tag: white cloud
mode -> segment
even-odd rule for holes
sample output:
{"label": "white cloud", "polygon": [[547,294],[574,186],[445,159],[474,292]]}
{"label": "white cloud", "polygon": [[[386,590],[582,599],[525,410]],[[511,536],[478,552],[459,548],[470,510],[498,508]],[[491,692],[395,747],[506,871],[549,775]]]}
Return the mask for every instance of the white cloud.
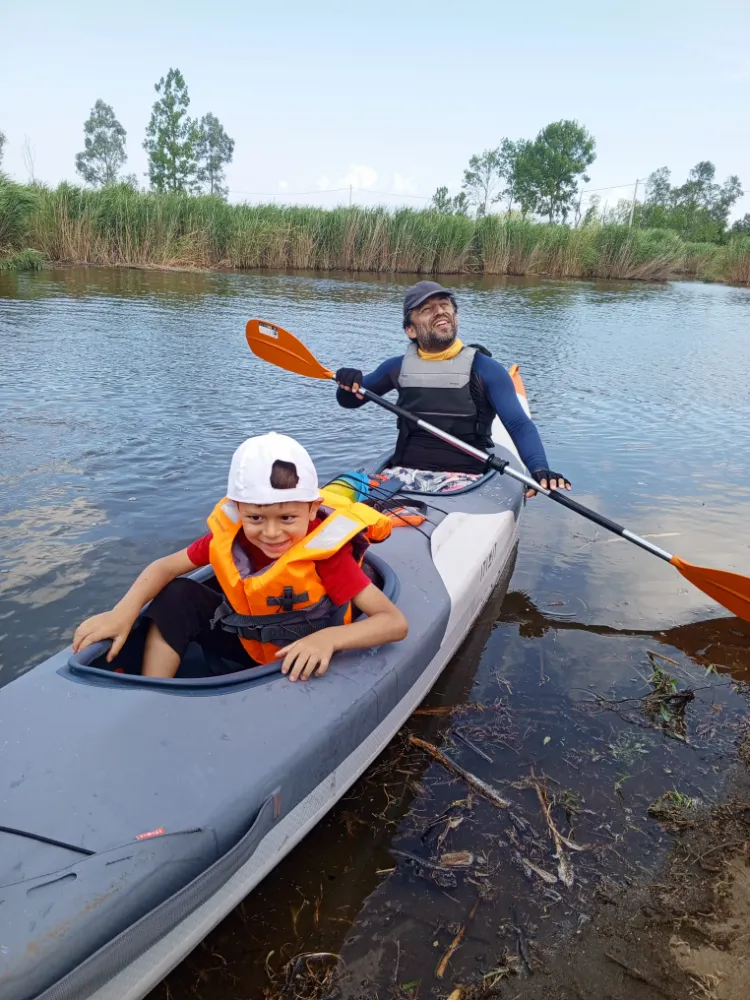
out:
{"label": "white cloud", "polygon": [[282,190],[287,190],[289,186],[289,183],[285,180],[280,180],[278,183],[279,188]]}
{"label": "white cloud", "polygon": [[340,186],[351,186],[357,189],[362,189],[370,187],[377,181],[378,175],[374,168],[366,165],[354,164],[350,164],[348,174],[340,181]]}

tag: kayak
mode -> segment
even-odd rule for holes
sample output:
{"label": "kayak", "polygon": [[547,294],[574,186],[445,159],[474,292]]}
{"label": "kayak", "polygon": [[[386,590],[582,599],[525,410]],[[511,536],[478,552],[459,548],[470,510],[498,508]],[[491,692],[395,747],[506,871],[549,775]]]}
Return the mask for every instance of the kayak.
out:
{"label": "kayak", "polygon": [[[431,689],[491,597],[500,601],[508,586],[516,554],[524,487],[492,470],[466,488],[434,495],[401,490],[392,499],[409,514],[419,516],[367,551],[365,567],[372,580],[406,613],[410,635],[400,643],[336,654],[325,677],[291,685],[274,664],[208,677],[198,646],[188,651],[176,679],[162,680],[115,672],[104,660],[106,644],[96,644],[74,656],[68,647],[0,689],[0,725],[3,765],[0,786],[0,998],[10,1000],[141,1000],[245,897],[335,804],[384,748]],[[519,471],[526,471],[506,430],[497,419],[493,425],[494,453]],[[191,576],[211,584],[212,570],[206,566]],[[517,393],[528,410],[521,380],[516,373]],[[388,464],[384,457],[367,472],[372,475]]]}

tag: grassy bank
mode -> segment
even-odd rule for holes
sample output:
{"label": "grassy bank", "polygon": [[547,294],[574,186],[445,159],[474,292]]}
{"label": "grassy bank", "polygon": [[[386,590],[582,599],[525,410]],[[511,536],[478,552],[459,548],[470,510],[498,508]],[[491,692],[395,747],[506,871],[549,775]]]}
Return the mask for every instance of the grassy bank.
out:
{"label": "grassy bank", "polygon": [[683,275],[699,278],[750,283],[750,240],[738,240],[726,246],[687,243],[668,230],[628,230],[625,226],[596,224],[578,229],[493,216],[478,220],[421,210],[352,207],[327,210],[308,207],[267,205],[230,205],[216,198],[144,193],[122,185],[99,191],[84,190],[64,183],[54,189],[21,186],[0,180],[0,258],[28,266],[42,258],[48,262],[247,269],[258,267],[445,274],[472,273],[657,280]]}

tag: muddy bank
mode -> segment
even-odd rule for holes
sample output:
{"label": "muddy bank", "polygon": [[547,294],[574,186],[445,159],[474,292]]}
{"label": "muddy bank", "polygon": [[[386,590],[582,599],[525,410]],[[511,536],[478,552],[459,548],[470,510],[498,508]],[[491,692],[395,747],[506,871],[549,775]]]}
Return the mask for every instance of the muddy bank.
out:
{"label": "muddy bank", "polygon": [[[400,949],[397,937],[370,948],[365,964],[350,970],[332,953],[303,953],[293,957],[284,970],[284,982],[267,988],[263,995],[274,1000],[344,1000],[393,1000],[397,998],[446,997],[450,1000],[484,1000],[493,996],[522,1000],[685,1000],[688,996],[705,1000],[746,1000],[750,993],[750,776],[745,765],[739,762],[729,778],[726,801],[712,808],[673,802],[654,810],[674,838],[665,866],[650,879],[632,865],[628,876],[601,879],[595,887],[583,880],[552,921],[557,931],[545,942],[540,922],[520,919],[516,907],[504,928],[507,946],[494,954],[493,968],[447,978],[446,967],[466,939],[482,940],[485,934],[477,924],[482,893],[434,969],[439,985],[423,979],[372,986],[360,976],[368,964],[370,977],[383,980],[387,964],[398,977]],[[447,864],[465,863],[455,855]],[[552,918],[542,907],[541,921]]]}

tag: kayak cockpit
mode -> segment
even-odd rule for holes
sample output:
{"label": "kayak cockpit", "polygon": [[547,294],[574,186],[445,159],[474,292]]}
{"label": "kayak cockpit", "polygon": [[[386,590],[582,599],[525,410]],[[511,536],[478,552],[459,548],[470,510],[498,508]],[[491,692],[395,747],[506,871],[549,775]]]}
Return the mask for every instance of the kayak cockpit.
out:
{"label": "kayak cockpit", "polygon": [[[108,663],[106,659],[111,643],[107,641],[98,642],[69,657],[67,669],[73,676],[91,681],[104,680],[154,687],[185,688],[191,689],[222,688],[244,684],[280,672],[281,661],[249,668],[237,664],[234,670],[230,661],[206,652],[195,643],[190,643],[175,677],[166,679],[141,676],[141,666],[148,622],[142,615],[137,620],[124,646],[114,661]],[[398,578],[389,564],[369,550],[364,557],[363,571],[386,596],[395,601],[399,590]],[[197,570],[189,576],[195,580],[215,589],[219,588],[211,567],[207,566]]]}

